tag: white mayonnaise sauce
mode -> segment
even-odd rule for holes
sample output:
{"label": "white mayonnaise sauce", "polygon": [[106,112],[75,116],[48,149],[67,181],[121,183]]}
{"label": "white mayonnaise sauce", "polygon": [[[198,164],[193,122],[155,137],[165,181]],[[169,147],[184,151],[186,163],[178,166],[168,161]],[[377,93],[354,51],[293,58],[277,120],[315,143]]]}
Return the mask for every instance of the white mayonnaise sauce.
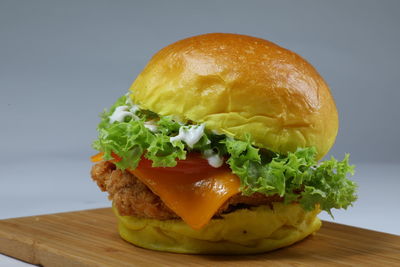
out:
{"label": "white mayonnaise sauce", "polygon": [[125,104],[129,106],[130,106],[130,107],[129,111],[133,113],[134,114],[139,110],[140,110],[139,106],[138,106],[135,104],[133,102],[130,96],[130,92],[129,91],[126,95],[125,93],[126,99]]}
{"label": "white mayonnaise sauce", "polygon": [[152,121],[148,121],[144,122],[144,127],[148,129],[152,132],[156,132],[158,128],[158,127],[155,123],[155,121],[151,120]]}
{"label": "white mayonnaise sauce", "polygon": [[134,114],[139,110],[140,110],[139,106],[136,105],[132,103],[131,105],[131,109],[130,107],[129,111]]}
{"label": "white mayonnaise sauce", "polygon": [[125,104],[131,106],[135,105],[134,104],[132,101],[131,96],[130,98],[130,94],[132,93],[128,92],[125,94],[126,98]]}
{"label": "white mayonnaise sauce", "polygon": [[170,138],[170,142],[179,141],[183,141],[191,148],[200,140],[204,133],[205,124],[200,124],[202,125],[190,126],[181,126],[179,130],[179,134],[177,136],[171,137]]}
{"label": "white mayonnaise sauce", "polygon": [[214,152],[214,151],[210,149],[203,151],[203,154],[205,158],[208,161],[209,165],[215,168],[218,168],[222,166],[224,162],[222,157],[219,156],[219,154]]}
{"label": "white mayonnaise sauce", "polygon": [[138,119],[138,118],[134,113],[130,111],[128,106],[121,106],[117,107],[111,116],[109,116],[110,123],[114,123],[115,121],[122,122],[124,121],[125,117],[129,116],[133,118],[134,119]]}

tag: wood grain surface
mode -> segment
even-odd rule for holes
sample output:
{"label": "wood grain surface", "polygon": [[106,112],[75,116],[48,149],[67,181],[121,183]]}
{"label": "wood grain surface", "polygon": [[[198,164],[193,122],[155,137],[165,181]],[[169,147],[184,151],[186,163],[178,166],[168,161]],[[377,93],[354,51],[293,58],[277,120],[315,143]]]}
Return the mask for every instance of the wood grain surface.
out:
{"label": "wood grain surface", "polygon": [[187,255],[158,252],[139,248],[127,243],[120,238],[116,229],[116,220],[110,208],[100,209],[0,220],[0,253],[31,263],[46,266],[267,266],[325,266],[329,265],[358,266],[400,266],[400,236],[392,235],[348,226],[326,222],[317,234],[289,247],[263,254],[247,256],[227,256]]}

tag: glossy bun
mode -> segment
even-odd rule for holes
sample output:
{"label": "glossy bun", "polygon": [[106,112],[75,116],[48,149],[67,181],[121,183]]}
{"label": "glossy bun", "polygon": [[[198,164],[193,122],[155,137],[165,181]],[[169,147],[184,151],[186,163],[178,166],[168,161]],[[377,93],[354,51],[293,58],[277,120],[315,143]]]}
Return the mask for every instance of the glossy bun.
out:
{"label": "glossy bun", "polygon": [[303,239],[320,228],[321,222],[317,216],[319,209],[307,212],[302,209],[298,204],[285,205],[281,203],[273,203],[273,208],[266,206],[261,206],[248,209],[242,209],[222,215],[221,218],[211,220],[206,226],[199,230],[195,230],[191,228],[181,220],[169,220],[163,221],[152,219],[144,219],[131,216],[121,216],[114,207],[119,223],[119,232],[122,238],[135,245],[148,249],[178,253],[201,254],[249,254],[266,252],[290,245]]}
{"label": "glossy bun", "polygon": [[172,115],[183,121],[193,121],[199,123],[205,123],[207,128],[242,140],[250,132],[254,145],[282,153],[295,150],[299,147],[313,146],[317,148],[319,160],[327,153],[335,141],[338,129],[338,116],[335,104],[327,85],[312,65],[298,55],[271,42],[261,39],[243,35],[216,33],[196,36],[179,41],[164,48],[154,56],[130,88],[133,101],[143,108],[148,109],[162,115]]}

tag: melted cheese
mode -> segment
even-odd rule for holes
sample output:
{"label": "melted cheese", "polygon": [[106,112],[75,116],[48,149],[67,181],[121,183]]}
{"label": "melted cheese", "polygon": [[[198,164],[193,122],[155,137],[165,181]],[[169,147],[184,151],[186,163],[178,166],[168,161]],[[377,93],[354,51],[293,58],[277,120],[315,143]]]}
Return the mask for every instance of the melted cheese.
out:
{"label": "melted cheese", "polygon": [[128,170],[151,189],[154,193],[158,195],[165,204],[179,216],[190,226],[194,229],[199,229],[206,225],[212,217],[223,204],[228,199],[239,192],[240,182],[239,178],[231,172],[229,168],[223,167],[217,169],[213,168],[209,171],[203,173],[187,174],[175,171],[167,171],[163,168],[140,168],[140,166],[134,170]]}

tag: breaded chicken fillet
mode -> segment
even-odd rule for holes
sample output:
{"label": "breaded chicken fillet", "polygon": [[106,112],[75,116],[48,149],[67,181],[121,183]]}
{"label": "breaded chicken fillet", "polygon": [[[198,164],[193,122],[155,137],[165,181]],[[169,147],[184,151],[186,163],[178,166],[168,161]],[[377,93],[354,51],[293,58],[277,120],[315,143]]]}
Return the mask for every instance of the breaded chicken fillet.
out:
{"label": "breaded chicken fillet", "polygon": [[[180,218],[175,213],[164,204],[160,198],[156,195],[144,184],[133,175],[131,173],[117,169],[114,164],[108,161],[104,161],[93,165],[91,172],[92,179],[97,182],[97,184],[102,191],[107,191],[109,195],[109,199],[113,201],[113,204],[121,215],[126,216],[135,216],[143,218],[148,218],[162,220],[175,219]],[[244,196],[240,192],[227,200],[216,213],[214,217],[233,210],[239,208],[250,206],[268,205],[273,202],[278,202],[283,200],[278,196],[268,196],[258,193],[253,194],[249,196]]]}

